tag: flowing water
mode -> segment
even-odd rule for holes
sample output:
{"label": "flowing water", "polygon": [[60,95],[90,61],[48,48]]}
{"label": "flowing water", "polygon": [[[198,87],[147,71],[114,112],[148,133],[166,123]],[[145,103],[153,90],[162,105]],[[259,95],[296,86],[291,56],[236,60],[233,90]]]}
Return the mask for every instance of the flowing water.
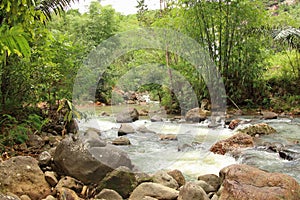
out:
{"label": "flowing water", "polygon": [[[143,133],[139,132],[127,135],[132,145],[124,146],[117,146],[128,154],[136,168],[141,171],[148,173],[156,172],[161,169],[179,169],[188,178],[195,178],[200,175],[213,173],[218,175],[219,171],[224,167],[236,163],[243,163],[258,167],[264,170],[289,174],[295,178],[300,182],[300,157],[291,161],[280,158],[278,153],[267,151],[265,147],[265,143],[279,143],[295,154],[300,155],[300,145],[295,143],[300,140],[300,120],[283,119],[264,121],[276,129],[278,133],[267,136],[262,136],[256,140],[258,146],[254,148],[244,149],[239,155],[234,157],[230,155],[219,155],[209,152],[209,148],[217,141],[232,136],[236,132],[226,128],[220,127],[213,129],[207,127],[207,122],[192,124],[167,121],[161,122],[152,122],[148,119],[143,119],[132,123],[133,128],[146,127],[150,132]],[[80,123],[80,129],[84,130],[89,127],[93,127],[101,130],[101,137],[109,142],[118,137],[118,131],[120,124],[114,122],[114,117],[99,117],[88,121]],[[160,140],[159,134],[175,134],[178,140]],[[262,121],[245,117],[247,120],[251,119],[253,124],[258,123]]]}

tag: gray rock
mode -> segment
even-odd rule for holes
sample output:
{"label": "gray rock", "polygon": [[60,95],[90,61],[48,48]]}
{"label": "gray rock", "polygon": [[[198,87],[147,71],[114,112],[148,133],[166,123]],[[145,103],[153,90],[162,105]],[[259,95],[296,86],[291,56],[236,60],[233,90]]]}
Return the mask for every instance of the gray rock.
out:
{"label": "gray rock", "polygon": [[41,153],[40,154],[38,158],[38,162],[40,166],[46,166],[50,164],[51,162],[52,157],[50,153],[46,151],[44,151]]}
{"label": "gray rock", "polygon": [[45,197],[51,193],[50,188],[44,177],[44,175],[39,166],[37,160],[31,157],[27,156],[16,156],[18,157],[13,157],[7,160],[0,163],[0,191],[10,192],[17,195],[22,195],[26,194],[33,200],[40,199]]}
{"label": "gray rock", "polygon": [[95,195],[95,198],[98,199],[113,200],[123,200],[122,196],[119,195],[116,191],[109,189],[103,189],[99,194]]}
{"label": "gray rock", "polygon": [[84,133],[79,135],[80,140],[84,143],[86,148],[98,147],[102,147],[106,146],[106,142],[102,140],[101,141],[100,134],[101,136],[100,130],[93,128],[88,128]]}
{"label": "gray rock", "polygon": [[152,179],[154,183],[158,183],[165,186],[175,189],[177,189],[179,186],[175,179],[171,176],[165,171],[162,170],[157,172],[153,175]]}
{"label": "gray rock", "polygon": [[130,145],[131,144],[129,139],[125,137],[121,136],[122,137],[119,137],[113,140],[112,143],[112,144],[117,145]]}
{"label": "gray rock", "polygon": [[202,188],[207,194],[211,192],[215,192],[218,190],[215,190],[215,188],[204,181],[202,180],[201,180],[194,182],[194,183]]}
{"label": "gray rock", "polygon": [[50,184],[50,186],[54,187],[58,182],[55,172],[50,171],[46,171],[45,173],[45,177],[46,181]]}
{"label": "gray rock", "polygon": [[118,131],[118,136],[121,136],[133,133],[135,133],[135,129],[131,126],[131,124],[124,123],[122,124],[121,125]]}
{"label": "gray rock", "polygon": [[157,132],[148,129],[145,125],[143,125],[139,126],[136,130],[139,132],[144,133],[155,133]]}
{"label": "gray rock", "polygon": [[34,134],[29,134],[28,136],[28,140],[26,142],[27,146],[30,147],[40,148],[45,145],[45,141],[39,136]]}
{"label": "gray rock", "polygon": [[198,176],[198,180],[200,180],[205,181],[205,182],[213,187],[215,191],[219,191],[218,190],[220,187],[221,183],[220,179],[217,175],[213,174],[206,174],[204,175]]}
{"label": "gray rock", "polygon": [[146,183],[142,183],[137,187],[136,187],[132,193],[129,198],[129,200],[140,200],[147,196],[159,199],[168,200],[173,200],[177,198],[179,193],[177,190],[164,186],[160,184],[156,183],[144,182]]}
{"label": "gray rock", "polygon": [[194,183],[190,182],[188,182],[182,187],[179,193],[178,200],[209,200],[208,196],[207,195],[203,189],[199,186]]}
{"label": "gray rock", "polygon": [[96,189],[100,190],[105,189],[105,188],[114,190],[120,194],[123,198],[128,198],[130,193],[132,192],[137,185],[137,181],[135,175],[129,168],[122,166],[107,174],[105,178],[100,182],[98,188]]}
{"label": "gray rock", "polygon": [[139,115],[138,111],[134,108],[129,108],[124,110],[116,116],[116,122],[119,123],[130,123],[135,121],[139,119]]}
{"label": "gray rock", "polygon": [[107,173],[112,171],[120,166],[126,166],[131,169],[133,168],[131,161],[126,153],[111,144],[107,144],[106,146],[87,148],[85,144],[81,140],[77,139],[73,140],[73,138],[65,138],[57,147],[54,156],[54,162],[56,166],[59,173],[73,177],[81,181],[86,184],[93,183],[97,183],[105,177]]}
{"label": "gray rock", "polygon": [[152,116],[150,120],[152,121],[150,122],[159,122],[163,121],[163,118],[159,115],[155,115],[153,116]]}

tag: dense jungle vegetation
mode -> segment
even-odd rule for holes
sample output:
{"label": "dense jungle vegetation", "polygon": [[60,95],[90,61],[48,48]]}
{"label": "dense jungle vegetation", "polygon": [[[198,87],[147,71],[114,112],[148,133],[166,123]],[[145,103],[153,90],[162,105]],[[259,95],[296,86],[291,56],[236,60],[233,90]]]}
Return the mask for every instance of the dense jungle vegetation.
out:
{"label": "dense jungle vegetation", "polygon": [[[161,0],[161,9],[155,10],[149,10],[143,0],[138,0],[138,13],[126,16],[119,13],[109,6],[103,6],[97,1],[91,3],[87,13],[81,13],[77,10],[66,9],[71,0],[42,1],[38,0],[1,0],[0,5],[0,99],[1,125],[0,148],[25,141],[29,133],[39,133],[45,124],[51,123],[58,118],[55,114],[58,108],[57,102],[64,99],[70,100],[63,104],[70,109],[62,115],[63,121],[68,122],[75,112],[69,104],[72,100],[73,83],[78,69],[84,65],[84,60],[89,54],[94,49],[105,40],[118,33],[142,27],[154,27],[169,28],[183,33],[192,38],[205,48],[214,62],[222,76],[226,91],[229,107],[234,107],[233,103],[242,108],[256,108],[269,109],[279,112],[300,112],[300,1],[260,0],[221,0],[213,1],[191,0]],[[191,70],[191,64],[178,56],[167,51],[158,51],[146,49],[131,52],[118,58],[107,70],[99,82],[95,96],[97,101],[107,104],[111,103],[112,90],[120,77],[135,66],[140,66],[146,63],[158,63],[168,66],[182,74],[191,84],[200,102],[204,98],[210,98],[204,81],[199,78],[198,74]],[[147,84],[139,87],[140,91],[149,91],[153,99],[158,100],[171,112],[176,113],[178,109],[178,104],[171,88],[156,84]],[[133,77],[125,89],[129,91],[136,87],[138,77]],[[143,72],[143,76],[147,77],[153,72],[149,69]],[[41,112],[40,106],[45,106]]]}

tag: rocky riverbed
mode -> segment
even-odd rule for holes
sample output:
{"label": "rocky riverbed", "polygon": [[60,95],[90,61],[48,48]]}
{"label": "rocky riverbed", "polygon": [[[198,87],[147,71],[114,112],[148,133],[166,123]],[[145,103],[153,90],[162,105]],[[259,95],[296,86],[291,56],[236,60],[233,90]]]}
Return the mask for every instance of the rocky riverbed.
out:
{"label": "rocky riverbed", "polygon": [[[3,154],[0,163],[0,199],[33,200],[45,199],[50,200],[92,199],[121,200],[125,199],[136,200],[221,200],[229,199],[236,200],[246,199],[257,200],[285,199],[294,200],[300,199],[300,186],[296,179],[286,174],[266,171],[253,166],[237,163],[233,164],[225,163],[216,174],[199,172],[200,173],[187,176],[182,164],[173,169],[157,169],[155,163],[146,162],[151,172],[145,172],[136,162],[130,151],[146,156],[152,154],[143,154],[149,147],[153,149],[164,147],[159,153],[162,158],[168,159],[168,148],[177,152],[204,152],[196,136],[197,143],[190,139],[188,143],[177,143],[186,134],[166,134],[157,128],[161,126],[163,119],[154,122],[155,131],[142,123],[118,123],[117,130],[104,131],[91,127],[83,130],[78,134],[57,135],[54,131],[37,135],[30,135],[26,144],[18,145],[11,151]],[[212,154],[239,159],[244,159],[250,163],[256,157],[247,153],[253,151],[258,152],[262,151],[271,152],[279,158],[288,162],[299,160],[298,153],[286,147],[270,143],[259,144],[262,137],[269,136],[276,139],[277,130],[265,123],[257,123],[247,126],[238,126],[249,122],[240,120],[232,120],[228,127],[238,131],[230,131],[228,137],[220,139],[207,148]],[[181,131],[190,133],[202,128],[198,126],[189,125],[184,127]],[[207,132],[212,135],[221,130],[225,133],[230,129],[221,127]],[[147,145],[141,149],[136,149],[138,144]],[[130,117],[135,117],[137,112],[130,112]],[[142,163],[151,158],[144,157]],[[140,140],[150,143],[139,143]],[[108,125],[105,120],[102,125]],[[200,170],[202,164],[198,163]],[[168,129],[173,131],[168,124]],[[113,133],[113,137],[108,136]]]}
{"label": "rocky riverbed", "polygon": [[[200,200],[249,199],[253,200],[270,199],[283,199],[296,200],[300,199],[300,185],[295,179],[285,174],[268,172],[243,164],[234,164],[221,169],[218,175],[212,174],[204,174],[187,179],[180,169],[168,170],[159,170],[153,173],[145,173],[136,168],[126,153],[116,146],[100,138],[101,133],[95,129],[89,129],[80,135],[67,135],[64,139],[60,136],[43,135],[43,137],[37,136],[32,136],[27,148],[31,148],[35,145],[44,145],[44,150],[35,156],[24,156],[4,157],[0,164],[0,184],[0,199],[17,199],[28,200],[45,199],[49,200],[90,199],[120,200],[124,199],[135,200],[153,200],[157,199],[172,200]],[[275,130],[264,124],[257,124],[251,130],[247,128],[228,139],[215,144],[211,150],[224,155],[224,151],[232,152],[243,147],[252,146],[257,134],[270,134]],[[175,140],[174,136],[170,137],[164,136],[163,140]],[[124,129],[122,134],[124,138]]]}

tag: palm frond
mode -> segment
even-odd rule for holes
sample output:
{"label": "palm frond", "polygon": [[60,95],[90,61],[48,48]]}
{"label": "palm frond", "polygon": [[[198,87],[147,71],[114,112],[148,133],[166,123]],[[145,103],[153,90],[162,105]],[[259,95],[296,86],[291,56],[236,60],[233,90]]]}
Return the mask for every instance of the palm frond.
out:
{"label": "palm frond", "polygon": [[51,19],[51,15],[54,11],[55,14],[58,14],[63,11],[67,8],[70,7],[71,3],[78,1],[80,0],[42,0],[36,7],[37,10],[41,10],[47,18],[47,19]]}
{"label": "palm frond", "polygon": [[300,46],[300,29],[295,28],[291,27],[287,27],[289,28],[281,29],[282,30],[279,29],[275,30],[272,35],[275,41],[276,40],[282,42],[286,42],[292,47],[298,49]]}

